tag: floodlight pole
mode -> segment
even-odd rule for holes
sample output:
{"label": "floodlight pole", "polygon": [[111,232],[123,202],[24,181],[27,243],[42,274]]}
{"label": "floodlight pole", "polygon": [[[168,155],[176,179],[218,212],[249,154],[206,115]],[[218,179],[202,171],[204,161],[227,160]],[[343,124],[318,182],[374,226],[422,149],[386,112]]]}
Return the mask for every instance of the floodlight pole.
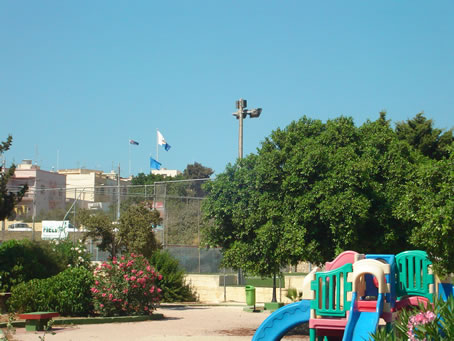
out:
{"label": "floodlight pole", "polygon": [[260,116],[262,109],[260,108],[248,110],[246,110],[247,104],[247,100],[243,99],[241,99],[236,101],[236,105],[237,111],[232,115],[235,116],[239,121],[239,127],[238,150],[238,158],[241,159],[243,158],[243,119],[247,117],[248,114],[251,118],[257,118]]}
{"label": "floodlight pole", "polygon": [[[241,159],[243,158],[243,120],[248,114],[252,118],[257,118],[260,116],[262,109],[260,108],[250,110],[246,110],[247,104],[247,100],[243,99],[238,99],[236,103],[237,112],[232,114],[239,120],[239,126],[238,149],[238,158]],[[243,284],[243,274],[241,269],[238,269],[238,284],[241,285]]]}
{"label": "floodlight pole", "polygon": [[238,147],[239,145],[238,154],[238,158],[241,159],[243,158],[243,118],[244,109],[247,104],[247,100],[240,99],[237,103],[238,112],[239,126],[239,138]]}

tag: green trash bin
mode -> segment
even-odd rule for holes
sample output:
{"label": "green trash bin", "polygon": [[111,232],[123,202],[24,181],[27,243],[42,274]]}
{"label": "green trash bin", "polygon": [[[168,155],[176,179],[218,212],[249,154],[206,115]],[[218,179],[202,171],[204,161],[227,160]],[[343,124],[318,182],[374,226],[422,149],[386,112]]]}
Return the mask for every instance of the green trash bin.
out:
{"label": "green trash bin", "polygon": [[246,304],[249,306],[253,306],[255,307],[256,300],[255,293],[256,291],[255,287],[250,285],[246,285],[245,289],[246,291]]}

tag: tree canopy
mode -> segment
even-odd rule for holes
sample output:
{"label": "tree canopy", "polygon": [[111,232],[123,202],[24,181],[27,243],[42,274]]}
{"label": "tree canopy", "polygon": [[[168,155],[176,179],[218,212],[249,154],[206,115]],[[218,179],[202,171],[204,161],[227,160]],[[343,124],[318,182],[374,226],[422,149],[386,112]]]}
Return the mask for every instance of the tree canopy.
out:
{"label": "tree canopy", "polygon": [[410,239],[411,244],[418,248],[427,251],[434,264],[436,272],[443,275],[454,272],[454,177],[454,143],[447,148],[448,157],[438,160],[427,160],[419,165],[416,176],[407,183],[405,196],[398,208],[398,212],[408,225],[413,227]]}
{"label": "tree canopy", "polygon": [[423,113],[418,113],[415,117],[404,122],[400,122],[396,124],[396,132],[399,138],[408,142],[412,146],[419,150],[426,156],[439,160],[444,157],[448,157],[449,153],[448,148],[454,140],[452,129],[447,131],[433,127],[433,121],[425,117]]}
{"label": "tree canopy", "polygon": [[[7,186],[9,180],[14,174],[15,170],[15,166],[13,164],[8,170],[4,170],[2,165],[0,165],[0,220],[4,220],[10,216],[13,212],[16,204],[21,201],[22,198],[28,189],[27,185],[23,186],[17,191],[14,192],[8,189]],[[11,135],[9,135],[6,141],[0,142],[0,155],[3,155],[3,153],[10,149],[13,140]]]}
{"label": "tree canopy", "polygon": [[[340,252],[349,249],[364,253],[397,253],[423,244],[417,242],[416,228],[421,228],[423,212],[420,220],[403,217],[402,204],[408,196],[409,184],[421,178],[420,166],[430,160],[441,168],[440,162],[449,163],[445,158],[441,161],[430,159],[394,131],[384,113],[380,113],[379,120],[366,122],[358,128],[349,117],[340,117],[324,123],[304,117],[283,129],[277,129],[266,138],[257,152],[231,165],[213,181],[205,186],[208,194],[203,206],[205,216],[212,221],[204,231],[204,238],[207,245],[223,247],[225,265],[240,268],[261,275],[272,275],[279,266],[304,260],[319,264],[332,259]],[[452,221],[445,220],[450,227],[446,231],[452,230]],[[436,186],[427,188],[428,192],[437,190]],[[427,205],[433,208],[435,203],[432,199]],[[447,201],[447,193],[439,200]],[[441,256],[437,250],[432,256]]]}
{"label": "tree canopy", "polygon": [[82,210],[79,214],[80,220],[86,229],[85,238],[92,238],[99,241],[98,247],[102,250],[107,251],[114,257],[118,251],[124,251],[142,254],[146,257],[150,257],[153,251],[157,249],[158,245],[153,232],[153,228],[161,223],[159,212],[151,208],[152,206],[150,202],[140,202],[142,203],[130,205],[121,216],[119,222],[114,222],[109,215],[101,211],[92,212],[88,210]]}

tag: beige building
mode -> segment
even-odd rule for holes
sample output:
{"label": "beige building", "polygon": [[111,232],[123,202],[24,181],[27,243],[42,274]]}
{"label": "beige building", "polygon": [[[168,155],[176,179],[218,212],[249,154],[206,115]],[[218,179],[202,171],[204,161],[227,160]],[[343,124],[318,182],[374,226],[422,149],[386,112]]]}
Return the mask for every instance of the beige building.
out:
{"label": "beige building", "polygon": [[159,170],[151,170],[151,173],[154,175],[162,175],[168,177],[174,177],[178,175],[182,174],[182,172],[178,170],[171,170],[164,168],[163,168]]}
{"label": "beige building", "polygon": [[15,206],[16,216],[33,216],[33,207],[37,216],[39,213],[57,209],[64,209],[66,200],[66,176],[58,173],[41,170],[39,166],[33,165],[31,160],[23,160],[23,162],[17,166],[14,175],[8,183],[8,187],[13,190],[17,189],[27,184],[29,189],[19,204]]}
{"label": "beige building", "polygon": [[[109,173],[104,173],[100,170],[80,169],[67,169],[63,170],[59,170],[58,173],[66,176],[66,198],[72,200],[77,199],[79,207],[91,209],[102,209],[106,210],[112,203],[117,201],[118,193],[118,175],[113,170]],[[120,178],[120,196],[126,196],[128,191],[127,186],[131,184],[131,178]]]}

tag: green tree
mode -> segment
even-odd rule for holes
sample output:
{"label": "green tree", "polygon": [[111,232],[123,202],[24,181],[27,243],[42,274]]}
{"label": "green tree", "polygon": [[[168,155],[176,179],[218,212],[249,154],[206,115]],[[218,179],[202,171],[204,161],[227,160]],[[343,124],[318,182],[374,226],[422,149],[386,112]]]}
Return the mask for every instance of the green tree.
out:
{"label": "green tree", "polygon": [[400,201],[406,190],[406,182],[413,177],[416,167],[422,156],[404,141],[400,141],[387,120],[385,113],[381,113],[379,119],[373,122],[369,121],[357,128],[351,118],[341,117],[324,123],[304,117],[283,130],[278,129],[265,139],[257,153],[228,166],[215,180],[205,186],[209,194],[203,205],[204,215],[212,221],[204,232],[204,238],[208,245],[223,247],[225,264],[237,268],[242,267],[247,271],[262,275],[276,275],[281,265],[294,264],[303,260],[318,264],[331,260],[341,251],[351,249],[364,253],[395,253],[407,249],[410,245],[408,241],[411,230],[396,213]]}
{"label": "green tree", "polygon": [[98,247],[100,250],[110,252],[111,257],[115,257],[121,246],[120,239],[116,238],[117,225],[112,220],[111,216],[102,211],[79,210],[78,215],[79,220],[86,230],[83,238],[84,242],[88,237],[99,242]]}
{"label": "green tree", "polygon": [[185,272],[181,268],[177,260],[166,251],[159,250],[154,252],[150,260],[150,262],[163,277],[159,284],[162,291],[162,298],[163,302],[192,302],[196,301],[196,294],[185,280]]}
{"label": "green tree", "polygon": [[132,252],[144,255],[146,257],[150,257],[154,251],[158,248],[158,245],[154,235],[153,228],[161,223],[162,220],[158,211],[153,209],[152,208],[152,202],[142,202],[142,203],[130,206],[125,213],[121,214],[118,234],[119,242],[128,252]]}
{"label": "green tree", "polygon": [[[15,166],[13,164],[6,172],[0,164],[0,221],[2,221],[9,217],[13,212],[15,205],[20,202],[22,198],[28,189],[27,185],[22,186],[17,192],[13,192],[7,188],[8,181],[14,174],[15,170]],[[12,137],[13,136],[9,135],[6,141],[0,143],[0,155],[9,150],[12,144]]]}
{"label": "green tree", "polygon": [[201,186],[207,181],[200,181],[200,179],[209,179],[214,172],[211,168],[206,167],[196,161],[194,164],[188,164],[186,168],[183,173],[184,179],[194,179],[187,191],[187,196],[204,197],[206,193]]}
{"label": "green tree", "polygon": [[454,178],[454,144],[447,148],[450,157],[439,160],[428,160],[420,164],[415,178],[407,183],[407,192],[400,204],[398,212],[407,222],[409,226],[413,227],[410,239],[413,245],[427,251],[438,274],[445,275],[454,272]]}
{"label": "green tree", "polygon": [[444,132],[442,129],[434,128],[432,120],[425,117],[423,113],[418,113],[415,117],[404,122],[400,122],[396,124],[396,132],[399,138],[406,141],[415,148],[421,151],[424,155],[434,159],[440,159],[449,155],[447,147],[451,145],[454,140],[452,129]]}
{"label": "green tree", "polygon": [[166,177],[162,175],[154,174],[148,174],[140,173],[136,176],[133,176],[132,181],[131,180],[132,185],[151,185],[159,181],[165,181]]}
{"label": "green tree", "polygon": [[80,210],[79,215],[79,219],[87,231],[84,235],[84,241],[88,238],[99,241],[98,247],[102,250],[110,253],[111,257],[115,257],[118,251],[123,251],[132,252],[144,255],[146,257],[150,257],[153,251],[159,248],[151,228],[161,223],[159,212],[151,208],[152,202],[144,202],[137,204],[131,204],[122,214],[119,222],[114,222],[109,215],[101,211]]}
{"label": "green tree", "polygon": [[[233,165],[228,165],[224,173],[220,174],[213,182],[207,183],[206,188],[209,194],[207,198],[203,203],[203,208],[206,215],[212,222],[204,231],[204,239],[208,246],[220,246],[223,250],[223,264],[237,269],[241,268],[247,272],[264,276],[271,276],[275,278],[279,271],[280,266],[288,264],[289,260],[284,237],[283,239],[284,227],[278,198],[273,198],[274,191],[262,191],[262,185],[257,175],[258,157],[254,155],[250,155]],[[273,285],[273,301],[276,301],[276,286]]]}
{"label": "green tree", "polygon": [[187,179],[203,179],[208,178],[215,172],[210,168],[206,167],[201,164],[197,162],[193,163],[195,164],[188,164],[186,168],[183,173],[184,178]]}

